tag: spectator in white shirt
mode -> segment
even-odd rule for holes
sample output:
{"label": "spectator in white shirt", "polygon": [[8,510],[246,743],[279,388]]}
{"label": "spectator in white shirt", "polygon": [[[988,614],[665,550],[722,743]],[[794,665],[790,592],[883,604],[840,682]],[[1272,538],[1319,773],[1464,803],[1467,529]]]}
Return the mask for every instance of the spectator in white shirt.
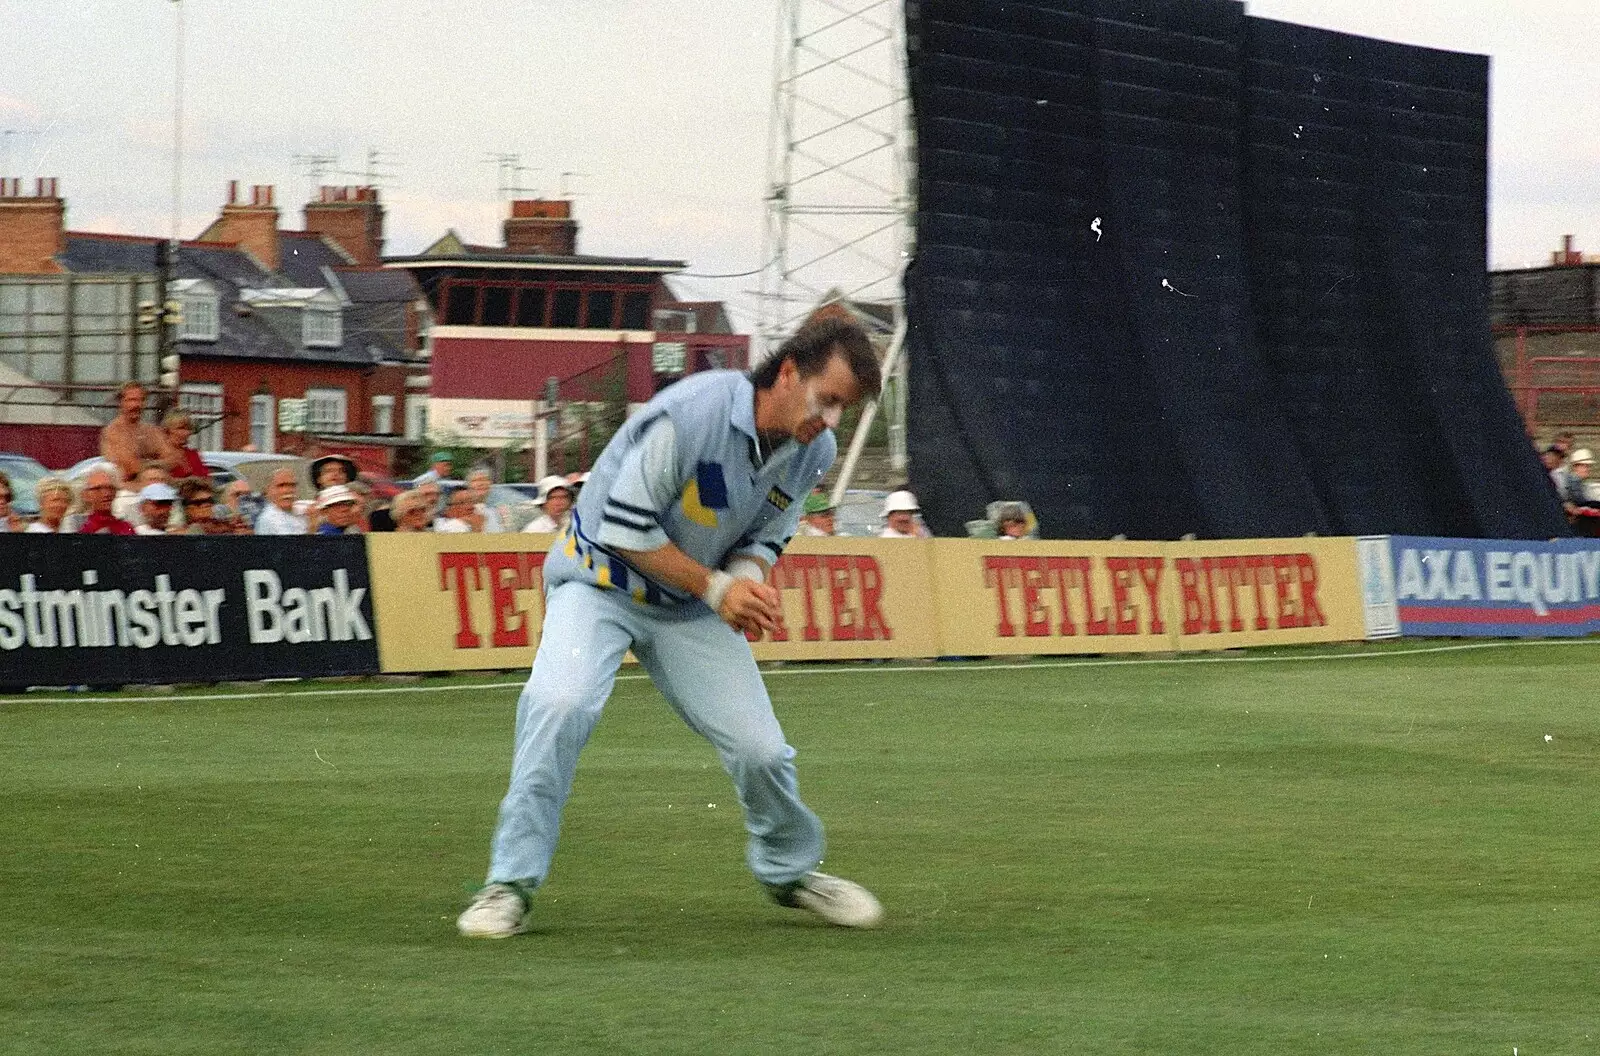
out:
{"label": "spectator in white shirt", "polygon": [[505,530],[502,518],[498,510],[488,503],[488,496],[493,483],[492,476],[488,469],[476,468],[469,472],[467,479],[467,490],[471,493],[475,507],[475,511],[482,519],[482,532],[497,533]]}
{"label": "spectator in white shirt", "polygon": [[34,485],[41,509],[39,518],[27,526],[26,532],[46,534],[67,534],[73,530],[67,515],[73,500],[71,486],[59,476],[45,476]]}
{"label": "spectator in white shirt", "polygon": [[444,513],[434,522],[433,531],[441,533],[467,533],[475,530],[469,518],[473,515],[473,496],[467,488],[457,488],[447,498]]}
{"label": "spectator in white shirt", "polygon": [[564,477],[552,475],[539,480],[540,493],[537,502],[543,509],[542,514],[527,525],[522,531],[530,533],[556,533],[564,531],[570,522],[570,513],[573,503],[572,489]]}
{"label": "spectator in white shirt", "polygon": [[391,506],[391,513],[395,522],[395,533],[417,533],[431,531],[432,515],[431,503],[426,495],[422,494],[419,488],[397,495]]}
{"label": "spectator in white shirt", "polygon": [[158,481],[147,485],[139,492],[139,510],[141,523],[135,525],[135,532],[140,536],[170,535],[169,524],[178,495],[170,484]]}
{"label": "spectator in white shirt", "polygon": [[308,533],[308,522],[306,517],[297,512],[295,499],[297,484],[294,472],[288,468],[273,472],[266,490],[268,504],[257,518],[255,529],[256,535],[304,535]]}
{"label": "spectator in white shirt", "polygon": [[892,538],[909,539],[922,538],[916,519],[920,506],[914,494],[906,489],[890,493],[886,498],[884,511],[887,524],[880,534],[880,538]]}

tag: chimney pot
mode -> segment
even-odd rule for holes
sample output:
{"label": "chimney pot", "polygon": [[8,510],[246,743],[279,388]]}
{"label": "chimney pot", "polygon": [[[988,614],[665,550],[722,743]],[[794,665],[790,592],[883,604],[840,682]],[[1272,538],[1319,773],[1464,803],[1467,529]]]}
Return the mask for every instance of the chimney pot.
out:
{"label": "chimney pot", "polygon": [[239,181],[235,179],[228,182],[227,193],[227,204],[232,205],[237,204],[238,200]]}

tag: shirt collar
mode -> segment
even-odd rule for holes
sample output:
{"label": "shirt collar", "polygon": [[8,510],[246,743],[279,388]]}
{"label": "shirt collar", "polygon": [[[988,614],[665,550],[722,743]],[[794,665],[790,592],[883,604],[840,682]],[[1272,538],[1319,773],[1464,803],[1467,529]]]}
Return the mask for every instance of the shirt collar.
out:
{"label": "shirt collar", "polygon": [[735,380],[735,391],[729,422],[748,436],[753,443],[757,438],[757,434],[754,413],[755,388],[748,375],[738,374]]}

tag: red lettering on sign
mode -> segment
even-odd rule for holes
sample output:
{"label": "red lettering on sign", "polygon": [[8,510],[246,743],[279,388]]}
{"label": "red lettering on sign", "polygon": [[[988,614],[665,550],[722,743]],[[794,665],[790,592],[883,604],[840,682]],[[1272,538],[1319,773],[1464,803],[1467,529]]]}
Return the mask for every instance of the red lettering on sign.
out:
{"label": "red lettering on sign", "polygon": [[1044,560],[1039,558],[1017,558],[1017,565],[1020,575],[1023,602],[1024,632],[1027,636],[1044,637],[1050,634],[1050,615],[1046,607],[1040,603],[1040,591],[1049,585],[1048,571]]}
{"label": "red lettering on sign", "polygon": [[1270,562],[1277,614],[1276,626],[1280,629],[1295,628],[1302,626],[1297,604],[1298,571],[1294,555],[1271,555]]}
{"label": "red lettering on sign", "polygon": [[780,590],[799,590],[803,602],[805,621],[802,631],[803,641],[821,641],[821,630],[817,620],[813,592],[821,584],[820,558],[814,555],[793,554],[781,556],[775,571],[774,578]]}
{"label": "red lettering on sign", "polygon": [[996,628],[996,634],[1001,637],[1011,637],[1015,635],[1015,628],[1011,620],[1007,604],[1006,591],[1007,570],[1014,567],[1016,559],[990,556],[984,556],[985,584],[994,590],[997,603],[998,617]]}
{"label": "red lettering on sign", "polygon": [[1302,625],[1308,627],[1325,626],[1327,622],[1317,596],[1317,590],[1319,579],[1315,558],[1310,553],[1300,553],[1295,556],[1300,578],[1300,589]]}
{"label": "red lettering on sign", "polygon": [[853,607],[849,604],[848,591],[851,584],[851,558],[841,555],[827,555],[823,560],[825,565],[832,615],[831,640],[836,641],[856,640],[859,636]]}
{"label": "red lettering on sign", "polygon": [[1159,557],[1136,557],[1136,568],[1147,595],[1149,618],[1148,634],[1161,636],[1165,631],[1164,622],[1161,617],[1159,600],[1161,579],[1165,568],[1165,561]]}
{"label": "red lettering on sign", "polygon": [[1209,607],[1203,594],[1202,569],[1193,558],[1176,558],[1175,563],[1179,584],[1181,612],[1181,633],[1186,636],[1201,633],[1206,627]]}
{"label": "red lettering on sign", "polygon": [[[482,587],[477,553],[441,553],[439,557],[440,563],[440,591],[453,590],[457,606],[458,628],[455,638],[456,649],[474,649],[480,646],[481,640],[473,627],[468,595],[469,590],[476,591]],[[467,574],[470,570],[472,578],[471,588],[467,586]]]}
{"label": "red lettering on sign", "polygon": [[861,638],[875,640],[892,640],[892,630],[884,619],[881,609],[881,598],[883,590],[883,579],[881,569],[876,559],[870,556],[859,555],[852,558],[858,582],[858,591],[861,609]]}
{"label": "red lettering on sign", "polygon": [[1129,595],[1135,576],[1133,558],[1109,557],[1105,559],[1111,585],[1112,603],[1111,611],[1114,618],[1113,633],[1118,636],[1136,634],[1138,630],[1133,608],[1129,603]]}
{"label": "red lettering on sign", "polygon": [[517,552],[493,552],[482,555],[484,566],[488,573],[490,593],[492,626],[491,642],[494,647],[526,647],[529,643],[529,629],[526,613],[516,605],[515,592],[529,587],[526,564]]}
{"label": "red lettering on sign", "polygon": [[1056,589],[1060,619],[1059,634],[1063,636],[1073,636],[1078,632],[1072,617],[1069,602],[1069,593],[1074,582],[1082,582],[1087,578],[1088,558],[1077,558],[1048,557],[1043,560]]}

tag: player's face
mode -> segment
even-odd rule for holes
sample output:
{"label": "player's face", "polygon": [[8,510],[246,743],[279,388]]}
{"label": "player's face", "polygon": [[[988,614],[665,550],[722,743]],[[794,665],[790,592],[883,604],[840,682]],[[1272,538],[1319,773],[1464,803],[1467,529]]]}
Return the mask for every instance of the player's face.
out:
{"label": "player's face", "polygon": [[845,357],[836,352],[821,371],[807,378],[802,378],[792,363],[786,364],[782,373],[789,384],[788,424],[790,433],[802,444],[809,444],[826,429],[837,427],[844,409],[860,398],[860,387]]}

